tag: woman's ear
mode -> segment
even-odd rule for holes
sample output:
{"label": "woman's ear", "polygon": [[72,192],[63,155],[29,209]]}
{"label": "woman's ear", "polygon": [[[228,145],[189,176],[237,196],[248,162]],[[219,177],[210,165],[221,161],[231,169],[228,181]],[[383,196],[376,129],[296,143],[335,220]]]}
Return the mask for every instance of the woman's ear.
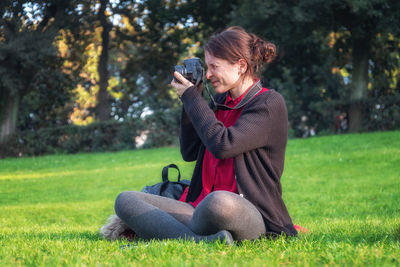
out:
{"label": "woman's ear", "polygon": [[247,70],[247,62],[243,59],[239,59],[238,63],[239,65],[239,70],[240,74],[245,74]]}

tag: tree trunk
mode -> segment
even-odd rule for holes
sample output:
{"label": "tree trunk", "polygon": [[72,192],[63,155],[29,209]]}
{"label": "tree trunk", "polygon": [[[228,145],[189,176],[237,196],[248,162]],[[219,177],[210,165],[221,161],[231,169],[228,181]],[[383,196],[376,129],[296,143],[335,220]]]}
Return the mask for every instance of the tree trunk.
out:
{"label": "tree trunk", "polygon": [[109,73],[107,68],[108,62],[108,56],[109,48],[108,50],[110,36],[109,35],[112,25],[108,23],[107,18],[105,12],[108,4],[108,0],[100,0],[101,5],[99,11],[98,17],[102,26],[103,30],[101,35],[102,39],[102,49],[98,65],[99,81],[99,90],[97,99],[98,103],[96,107],[96,112],[97,118],[101,121],[105,121],[110,119],[109,95],[107,90],[108,86]]}
{"label": "tree trunk", "polygon": [[363,107],[362,100],[366,98],[368,94],[368,76],[369,62],[370,40],[368,36],[353,36],[353,44],[352,51],[353,58],[352,85],[352,90],[350,96],[349,121],[349,132],[357,132],[361,131],[362,127],[363,117]]}
{"label": "tree trunk", "polygon": [[19,108],[19,98],[17,94],[13,95],[8,91],[3,91],[1,94],[2,99],[0,99],[0,143],[6,140],[8,136],[14,134],[16,130],[18,112]]}

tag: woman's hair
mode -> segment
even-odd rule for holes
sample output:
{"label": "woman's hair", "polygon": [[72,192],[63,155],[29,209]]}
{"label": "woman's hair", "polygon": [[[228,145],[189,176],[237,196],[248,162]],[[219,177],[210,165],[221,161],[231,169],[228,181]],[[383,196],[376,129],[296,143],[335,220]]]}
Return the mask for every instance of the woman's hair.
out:
{"label": "woman's hair", "polygon": [[273,61],[276,55],[276,47],[273,43],[266,41],[251,33],[247,33],[244,29],[238,26],[234,26],[228,28],[220,33],[211,36],[205,45],[204,50],[211,55],[218,58],[224,59],[231,63],[237,63],[239,59],[244,59],[247,63],[247,70],[245,74],[251,77],[256,77],[259,71],[261,70],[263,63],[267,64]]}

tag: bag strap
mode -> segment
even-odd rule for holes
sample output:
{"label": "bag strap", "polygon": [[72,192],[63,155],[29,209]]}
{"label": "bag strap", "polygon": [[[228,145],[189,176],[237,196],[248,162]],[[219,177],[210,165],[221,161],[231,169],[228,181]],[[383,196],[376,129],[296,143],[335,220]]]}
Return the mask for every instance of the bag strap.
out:
{"label": "bag strap", "polygon": [[178,182],[180,182],[180,180],[181,176],[180,171],[177,165],[173,164],[169,164],[169,165],[164,167],[162,171],[162,178],[163,182],[169,181],[168,176],[168,169],[171,168],[175,168],[178,172]]}

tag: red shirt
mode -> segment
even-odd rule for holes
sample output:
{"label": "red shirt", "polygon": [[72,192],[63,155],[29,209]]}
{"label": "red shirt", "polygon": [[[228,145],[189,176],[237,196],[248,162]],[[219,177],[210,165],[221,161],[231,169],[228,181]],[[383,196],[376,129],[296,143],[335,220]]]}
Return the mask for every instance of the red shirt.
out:
{"label": "red shirt", "polygon": [[[198,198],[193,202],[188,202],[195,207],[211,192],[221,190],[238,193],[235,176],[234,165],[234,158],[220,159],[215,158],[207,148],[205,152],[203,160],[202,175],[202,180],[203,188]],[[223,123],[226,128],[233,126],[239,117],[240,117],[243,107],[238,109],[226,110],[218,109],[215,113],[216,118]],[[229,92],[228,93],[224,104],[230,107],[236,106],[246,94],[248,90],[236,99],[232,99]],[[180,199],[180,200],[185,202],[188,190],[187,187]],[[269,89],[263,88],[257,95],[268,90]]]}

